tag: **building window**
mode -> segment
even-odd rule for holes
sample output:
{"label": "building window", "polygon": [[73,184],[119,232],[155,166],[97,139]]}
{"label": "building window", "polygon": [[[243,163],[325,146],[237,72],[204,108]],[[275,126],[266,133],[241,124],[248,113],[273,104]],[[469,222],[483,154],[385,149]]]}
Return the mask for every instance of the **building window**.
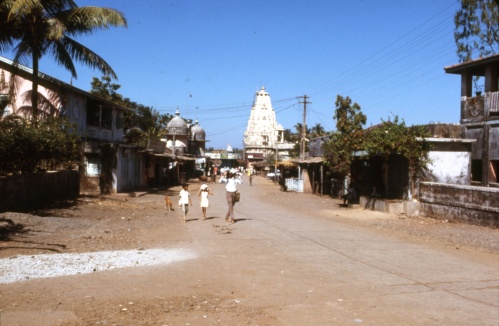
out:
{"label": "building window", "polygon": [[103,107],[100,105],[96,105],[94,106],[89,106],[87,110],[87,125],[109,129],[112,129],[112,107]]}
{"label": "building window", "polygon": [[100,107],[96,106],[92,107],[88,107],[87,112],[87,125],[100,127]]}
{"label": "building window", "polygon": [[87,176],[92,177],[100,176],[101,172],[101,161],[99,155],[88,155],[86,158],[86,172]]}
{"label": "building window", "polygon": [[112,129],[112,109],[108,107],[104,107],[101,111],[102,117],[102,123],[101,127],[104,128],[108,129]]}

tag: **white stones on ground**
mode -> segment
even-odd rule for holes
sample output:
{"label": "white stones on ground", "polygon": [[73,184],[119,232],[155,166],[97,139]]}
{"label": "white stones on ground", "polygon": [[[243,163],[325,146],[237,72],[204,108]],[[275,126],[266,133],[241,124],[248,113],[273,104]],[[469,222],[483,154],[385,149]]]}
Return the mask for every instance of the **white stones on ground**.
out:
{"label": "white stones on ground", "polygon": [[44,254],[40,255],[18,256],[2,259],[0,259],[0,283],[11,283],[23,281],[36,278],[44,278],[66,276],[80,274],[86,274],[101,271],[137,266],[165,265],[177,261],[181,261],[196,258],[196,255],[191,251],[180,249],[149,249],[145,250],[136,250],[106,251],[81,253]]}

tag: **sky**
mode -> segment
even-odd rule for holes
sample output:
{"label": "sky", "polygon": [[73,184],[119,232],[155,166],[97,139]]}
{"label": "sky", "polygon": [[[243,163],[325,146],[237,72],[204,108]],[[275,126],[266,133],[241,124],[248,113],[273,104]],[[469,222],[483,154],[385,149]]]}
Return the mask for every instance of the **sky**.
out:
{"label": "sky", "polygon": [[[244,0],[75,0],[80,7],[93,5],[113,8],[123,12],[128,22],[128,28],[113,28],[76,39],[100,55],[111,65],[118,76],[119,93],[133,101],[153,108],[161,113],[173,114],[179,109],[181,117],[196,120],[206,130],[207,146],[224,150],[229,143],[233,148],[243,148],[243,139],[255,94],[263,86],[270,95],[278,123],[290,130],[303,119],[303,95],[309,96],[305,123],[309,128],[319,123],[328,131],[335,130],[334,109],[337,95],[350,97],[367,116],[366,128],[397,116],[408,125],[434,123],[459,123],[460,107],[460,76],[444,73],[444,67],[458,63],[454,38],[454,14],[460,8],[457,0]],[[74,79],[49,56],[40,61],[40,71],[87,91],[91,88],[92,77],[101,78],[101,72],[77,64],[78,79]]]}

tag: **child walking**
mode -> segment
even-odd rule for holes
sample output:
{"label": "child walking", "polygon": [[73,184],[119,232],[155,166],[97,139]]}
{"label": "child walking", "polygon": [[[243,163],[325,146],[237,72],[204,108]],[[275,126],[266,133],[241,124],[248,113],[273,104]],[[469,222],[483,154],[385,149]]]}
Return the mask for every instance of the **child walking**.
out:
{"label": "child walking", "polygon": [[182,186],[183,189],[180,191],[179,196],[180,196],[179,201],[179,206],[182,210],[183,216],[183,222],[187,221],[186,220],[186,216],[188,212],[188,209],[189,203],[192,207],[192,203],[189,191],[188,190],[188,184],[184,183]]}
{"label": "child walking", "polygon": [[200,190],[198,196],[198,197],[201,196],[200,207],[201,205],[203,216],[203,220],[207,219],[206,218],[206,215],[207,209],[209,206],[209,202],[208,195],[213,195],[213,193],[211,192],[206,184],[203,184],[200,188]]}

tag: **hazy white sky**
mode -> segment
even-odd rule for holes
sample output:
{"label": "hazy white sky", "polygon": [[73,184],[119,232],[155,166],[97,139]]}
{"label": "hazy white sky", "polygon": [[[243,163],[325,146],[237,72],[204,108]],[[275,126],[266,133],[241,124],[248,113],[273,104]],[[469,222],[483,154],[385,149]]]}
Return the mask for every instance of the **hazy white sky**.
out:
{"label": "hazy white sky", "polygon": [[[460,76],[445,74],[443,67],[458,63],[453,36],[453,17],[459,6],[458,0],[293,0],[98,0],[76,0],[79,6],[95,5],[114,8],[123,12],[130,23],[127,29],[109,29],[78,40],[102,56],[116,71],[121,86],[120,93],[134,101],[152,107],[162,113],[174,113],[178,106],[182,117],[198,119],[207,134],[207,147],[224,148],[230,143],[233,147],[242,148],[242,140],[255,92],[263,86],[270,94],[279,124],[291,129],[302,120],[303,107],[296,97],[306,95],[312,103],[308,105],[307,126],[322,124],[327,131],[335,129],[334,104],[337,95],[348,96],[358,103],[368,118],[368,126],[394,115],[404,119],[408,125],[434,122],[459,123]],[[57,66],[50,57],[41,61],[40,70],[66,82],[70,82],[70,74]],[[78,79],[72,85],[88,91],[93,76],[100,78],[100,73],[87,67],[78,67]]]}

